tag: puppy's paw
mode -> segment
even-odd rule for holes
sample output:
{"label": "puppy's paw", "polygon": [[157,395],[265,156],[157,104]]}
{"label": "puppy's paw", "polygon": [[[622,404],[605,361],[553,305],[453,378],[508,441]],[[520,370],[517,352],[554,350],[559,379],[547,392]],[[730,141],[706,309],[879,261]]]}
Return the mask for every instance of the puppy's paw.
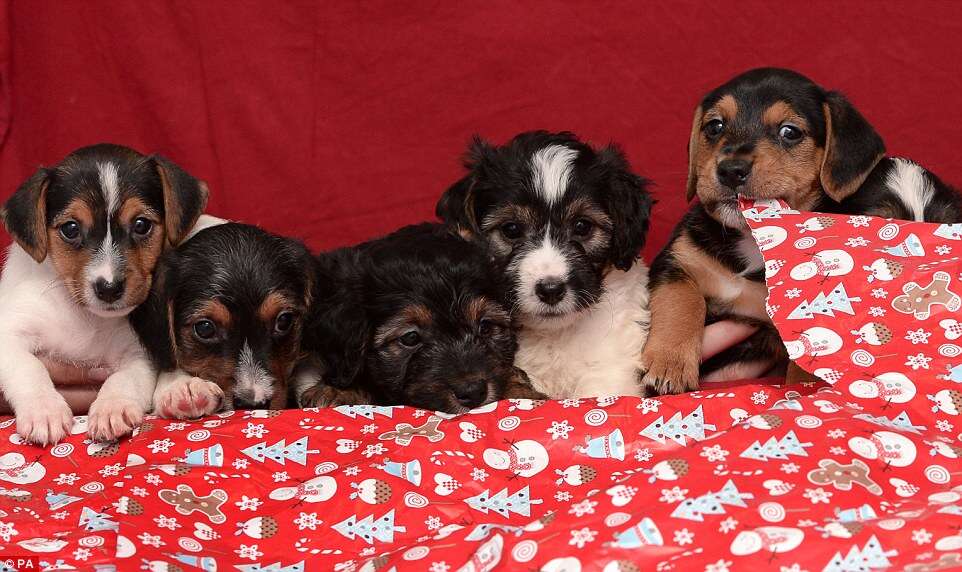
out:
{"label": "puppy's paw", "polygon": [[117,397],[100,397],[91,405],[88,416],[88,435],[95,441],[113,441],[131,433],[142,421],[145,413],[143,406],[139,403],[133,400]]}
{"label": "puppy's paw", "polygon": [[508,382],[505,389],[504,399],[518,399],[547,400],[548,397],[535,389],[530,380],[524,371],[515,367],[515,373]]}
{"label": "puppy's paw", "polygon": [[212,414],[218,411],[226,399],[223,390],[216,384],[200,378],[183,376],[163,388],[157,390],[154,397],[155,413],[160,416],[166,418],[186,419],[197,418]]}
{"label": "puppy's paw", "polygon": [[681,393],[698,389],[699,365],[699,352],[695,349],[673,348],[669,349],[655,348],[646,348],[642,355],[640,364],[641,382],[645,388],[650,388],[660,395]]}
{"label": "puppy's paw", "polygon": [[59,393],[53,392],[52,394],[32,400],[27,408],[16,411],[16,425],[17,433],[27,441],[39,445],[55,444],[68,435],[73,424],[73,414],[69,406]]}
{"label": "puppy's paw", "polygon": [[370,395],[365,392],[355,389],[340,389],[321,383],[319,383],[301,393],[299,400],[299,406],[304,408],[313,407],[335,407],[343,405],[364,405],[373,403]]}

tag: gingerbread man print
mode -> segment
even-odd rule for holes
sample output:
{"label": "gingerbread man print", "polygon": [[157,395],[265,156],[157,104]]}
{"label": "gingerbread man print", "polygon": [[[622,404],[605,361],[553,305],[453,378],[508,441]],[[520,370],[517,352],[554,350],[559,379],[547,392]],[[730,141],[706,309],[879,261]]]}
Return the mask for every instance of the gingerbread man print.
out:
{"label": "gingerbread man print", "polygon": [[913,314],[915,318],[922,320],[927,319],[931,314],[934,306],[940,305],[953,312],[962,307],[962,298],[948,288],[952,277],[946,272],[940,271],[933,274],[933,281],[928,285],[923,287],[915,282],[909,282],[904,285],[903,290],[904,294],[893,299],[892,305],[895,310],[907,314]]}

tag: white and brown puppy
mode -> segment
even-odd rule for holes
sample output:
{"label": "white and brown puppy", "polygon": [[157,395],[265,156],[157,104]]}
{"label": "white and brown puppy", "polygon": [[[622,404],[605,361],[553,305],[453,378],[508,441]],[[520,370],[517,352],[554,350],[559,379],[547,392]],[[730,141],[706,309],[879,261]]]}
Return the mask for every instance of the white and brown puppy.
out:
{"label": "white and brown puppy", "polygon": [[10,246],[0,285],[0,390],[15,412],[18,433],[31,442],[42,444],[58,442],[72,427],[72,410],[55,388],[42,360],[105,368],[111,371],[89,411],[89,435],[96,439],[115,439],[131,431],[150,408],[156,375],[126,317],[148,297],[155,265],[164,249],[186,238],[205,207],[208,193],[206,185],[164,158],[144,155],[126,147],[102,144],[78,149],[53,168],[41,168],[5,203],[1,217],[16,243]]}
{"label": "white and brown puppy", "polygon": [[578,140],[572,133],[524,132],[499,148],[477,139],[470,148],[466,165],[470,173],[444,193],[437,207],[437,216],[483,246],[500,275],[505,295],[520,326],[515,364],[528,374],[535,389],[555,399],[619,395],[641,395],[638,361],[648,333],[647,267],[638,258],[648,227],[652,201],[645,180],[632,172],[622,152],[613,146],[596,149]]}

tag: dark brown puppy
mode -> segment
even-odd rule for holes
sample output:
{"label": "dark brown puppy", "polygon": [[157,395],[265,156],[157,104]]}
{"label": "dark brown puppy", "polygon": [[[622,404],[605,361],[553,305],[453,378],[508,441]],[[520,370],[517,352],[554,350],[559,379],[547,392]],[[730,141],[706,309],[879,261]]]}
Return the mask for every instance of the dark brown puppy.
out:
{"label": "dark brown puppy", "polygon": [[504,398],[544,399],[531,386],[524,372],[513,366],[517,344],[508,311],[501,302],[497,283],[481,250],[438,224],[424,224],[404,228],[383,238],[320,256],[319,284],[327,294],[320,294],[306,330],[304,348],[314,354],[318,368],[302,367],[296,382],[301,407],[354,404],[407,405],[456,414]]}
{"label": "dark brown puppy", "polygon": [[651,264],[651,333],[642,357],[646,385],[655,386],[659,393],[676,393],[697,388],[701,339],[705,321],[734,318],[763,325],[758,334],[706,365],[733,368],[729,371],[736,376],[741,365],[772,365],[785,359],[785,351],[769,321],[765,306],[766,293],[764,261],[739,211],[737,196],[781,199],[798,210],[839,210],[839,203],[854,194],[885,155],[884,143],[874,129],[840,93],[826,91],[802,75],[788,70],[767,68],[747,71],[709,93],[695,111],[689,145],[688,200],[697,194],[700,200],[682,219],[667,246]]}
{"label": "dark brown puppy", "polygon": [[219,409],[283,409],[287,406],[288,382],[301,356],[301,332],[315,291],[315,261],[303,244],[245,224],[226,223],[203,230],[162,258],[150,299],[133,313],[132,323],[160,374],[154,394],[155,411],[163,417],[188,418],[212,414]]}

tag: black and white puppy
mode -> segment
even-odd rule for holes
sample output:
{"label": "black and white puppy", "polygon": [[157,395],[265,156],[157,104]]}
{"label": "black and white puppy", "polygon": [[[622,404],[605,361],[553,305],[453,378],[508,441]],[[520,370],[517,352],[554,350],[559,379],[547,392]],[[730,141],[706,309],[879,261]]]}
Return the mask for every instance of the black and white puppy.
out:
{"label": "black and white puppy", "polygon": [[445,192],[437,206],[437,215],[464,236],[482,246],[495,265],[502,286],[520,324],[518,353],[515,364],[529,375],[535,388],[553,398],[568,398],[642,394],[639,378],[639,357],[649,329],[647,268],[638,256],[644,243],[652,204],[645,179],[633,173],[623,153],[613,145],[596,150],[569,133],[534,132],[522,133],[498,148],[475,137],[465,162],[469,173]]}
{"label": "black and white puppy", "polygon": [[316,261],[302,244],[245,224],[227,223],[202,230],[176,250],[167,253],[160,262],[151,298],[132,315],[132,323],[160,372],[154,397],[155,412],[163,417],[192,418],[209,414],[221,409],[282,409],[287,406],[288,382],[301,354],[300,342],[303,325],[313,294]]}
{"label": "black and white puppy", "polygon": [[161,156],[148,156],[118,145],[102,144],[77,149],[56,166],[40,169],[17,189],[0,214],[15,243],[10,247],[0,283],[0,390],[16,414],[18,433],[31,442],[42,444],[58,442],[72,428],[72,410],[55,388],[43,361],[107,369],[110,373],[89,410],[88,433],[95,439],[115,439],[131,431],[150,408],[156,374],[129,324],[127,315],[148,297],[156,263],[165,249],[183,242],[207,205],[207,186]]}
{"label": "black and white puppy", "polygon": [[868,176],[857,192],[844,200],[832,210],[849,214],[868,214],[885,218],[950,224],[962,222],[962,196],[952,187],[940,180],[935,174],[909,159],[897,157],[889,157],[881,160]]}
{"label": "black and white puppy", "polygon": [[499,301],[497,280],[492,276],[482,251],[438,224],[423,224],[404,228],[381,239],[321,255],[318,282],[326,293],[318,295],[303,347],[314,354],[318,367],[304,367],[296,378],[300,406],[307,407],[353,404],[405,405],[457,414],[504,398],[544,399],[513,364],[517,346],[508,311]]}

